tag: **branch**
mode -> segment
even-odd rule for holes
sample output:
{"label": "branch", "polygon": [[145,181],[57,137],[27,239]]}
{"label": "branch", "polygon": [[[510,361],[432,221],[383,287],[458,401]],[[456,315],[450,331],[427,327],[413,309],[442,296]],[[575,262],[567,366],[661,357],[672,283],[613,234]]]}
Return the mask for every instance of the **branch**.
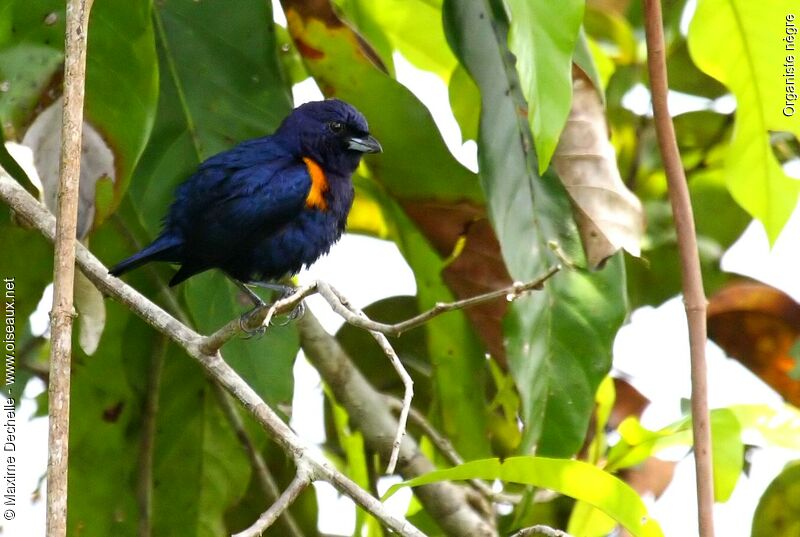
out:
{"label": "branch", "polygon": [[254,309],[244,324],[238,319],[230,322],[205,339],[202,349],[207,352],[215,352],[231,339],[246,330],[253,330],[268,324],[274,316],[292,311],[304,298],[319,292],[334,310],[339,307],[337,312],[349,323],[369,331],[375,331],[391,337],[397,337],[409,330],[415,328],[444,313],[473,306],[502,297],[513,300],[531,291],[541,289],[544,283],[562,268],[559,264],[548,269],[545,274],[533,281],[525,283],[516,283],[505,288],[450,303],[437,303],[433,308],[414,317],[395,324],[388,324],[374,321],[365,316],[361,316],[338,306],[345,306],[349,302],[334,289],[327,285],[336,295],[336,299],[330,299],[331,293],[326,298],[319,290],[319,281],[298,288],[291,294],[278,300],[272,304]]}
{"label": "branch", "polygon": [[49,426],[47,480],[46,523],[48,537],[65,537],[67,530],[67,502],[71,350],[74,311],[73,296],[77,218],[78,208],[85,72],[88,23],[92,0],[68,0],[66,10],[64,97],[61,139],[60,172],[57,200],[57,219],[54,260],[54,290],[51,314],[51,341],[49,387]]}
{"label": "branch", "polygon": [[646,40],[656,132],[668,182],[668,190],[676,228],[681,266],[683,294],[689,331],[692,391],[691,404],[695,458],[699,532],[700,537],[714,537],[713,508],[714,499],[710,423],[707,395],[707,377],[705,353],[706,339],[706,313],[707,303],[704,291],[691,202],[667,101],[668,88],[661,8],[659,0],[644,0]]}
{"label": "branch", "polygon": [[280,515],[284,513],[310,483],[312,478],[303,471],[298,471],[297,475],[280,497],[259,518],[253,525],[241,532],[234,535],[233,537],[258,537],[277,520]]}
{"label": "branch", "polygon": [[[423,537],[422,533],[407,521],[390,513],[380,502],[336,469],[324,458],[304,443],[233,369],[224,361],[219,353],[207,354],[201,351],[206,338],[192,330],[122,281],[109,275],[106,267],[81,244],[76,244],[76,262],[79,268],[100,291],[120,302],[150,325],[179,345],[204,368],[206,372],[244,405],[286,453],[296,461],[303,460],[312,468],[314,478],[326,481],[377,518],[386,526],[402,536]],[[0,198],[14,210],[18,218],[39,231],[52,242],[55,235],[55,224],[53,215],[5,173],[0,173]]]}
{"label": "branch", "polygon": [[[248,455],[262,491],[270,502],[276,502],[281,495],[280,490],[276,482],[259,451],[255,446],[245,427],[239,412],[231,398],[217,382],[211,382],[221,407],[227,418]],[[283,512],[281,517],[291,537],[303,537],[303,533],[291,513],[287,511]]]}
{"label": "branch", "polygon": [[152,533],[152,504],[154,451],[156,430],[156,421],[158,413],[161,377],[166,351],[167,341],[165,337],[160,337],[152,355],[146,386],[145,405],[142,421],[142,430],[139,448],[137,475],[137,501],[139,510],[138,537],[150,537]]}
{"label": "branch", "polygon": [[[407,420],[413,396],[413,380],[405,369],[393,348],[384,334],[375,330],[368,330],[389,359],[392,365],[402,380],[404,387],[403,405],[401,409],[386,472],[388,474],[394,473],[402,439],[405,434]],[[366,322],[371,322],[363,312],[351,306],[348,300],[332,287],[323,282],[317,281],[317,291],[330,304],[333,309],[352,324],[356,324],[353,320],[358,320]]]}

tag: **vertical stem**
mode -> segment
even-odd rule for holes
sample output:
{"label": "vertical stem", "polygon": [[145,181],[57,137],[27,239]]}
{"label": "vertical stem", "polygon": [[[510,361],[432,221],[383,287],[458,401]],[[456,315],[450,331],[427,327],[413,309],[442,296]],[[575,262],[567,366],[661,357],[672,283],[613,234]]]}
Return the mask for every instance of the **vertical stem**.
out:
{"label": "vertical stem", "polygon": [[151,357],[150,367],[148,374],[142,422],[142,430],[139,447],[137,479],[138,527],[138,537],[150,537],[152,533],[152,506],[153,484],[153,470],[156,430],[160,396],[161,380],[168,342],[167,338],[162,335],[157,341]]}
{"label": "vertical stem", "polygon": [[61,158],[55,244],[53,305],[51,312],[51,341],[49,385],[49,428],[47,480],[47,537],[62,537],[66,536],[67,516],[67,493],[71,343],[73,319],[73,295],[76,235],[85,71],[87,26],[92,0],[69,0],[66,9],[65,65]]}
{"label": "vertical stem", "polygon": [[659,0],[644,0],[646,37],[648,54],[648,64],[657,137],[668,182],[669,195],[675,222],[681,266],[683,295],[689,330],[692,392],[691,403],[695,458],[699,532],[700,537],[714,537],[713,506],[714,499],[710,423],[707,396],[707,377],[705,353],[706,339],[706,312],[707,304],[704,292],[692,209],[687,184],[667,103],[668,88],[661,8]]}

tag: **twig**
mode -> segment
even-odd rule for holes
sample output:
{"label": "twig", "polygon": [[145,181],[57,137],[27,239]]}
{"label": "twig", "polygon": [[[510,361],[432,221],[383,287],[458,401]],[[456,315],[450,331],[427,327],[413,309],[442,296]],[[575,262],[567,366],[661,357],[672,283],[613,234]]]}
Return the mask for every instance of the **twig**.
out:
{"label": "twig", "polygon": [[152,537],[152,504],[154,451],[156,430],[156,422],[159,404],[160,383],[166,351],[167,342],[166,337],[160,337],[152,354],[146,387],[145,404],[142,421],[142,430],[139,448],[137,475],[137,501],[139,510],[138,537]]}
{"label": "twig", "polygon": [[[179,345],[204,368],[206,372],[244,405],[290,457],[296,461],[302,458],[313,468],[315,477],[328,482],[378,519],[387,527],[404,537],[423,537],[422,533],[407,521],[390,513],[382,503],[361,488],[303,442],[238,374],[224,361],[219,353],[209,354],[202,353],[202,345],[206,338],[195,332],[122,281],[109,275],[106,267],[81,244],[76,244],[76,263],[80,269],[100,291],[120,302],[150,325]],[[15,210],[18,218],[40,231],[48,240],[53,241],[55,236],[55,222],[50,212],[6,174],[0,172],[0,198]]]}
{"label": "twig", "polygon": [[[409,421],[419,427],[423,434],[427,436],[447,461],[456,466],[465,463],[463,459],[446,436],[437,430],[422,413],[411,406],[409,414]],[[498,503],[515,504],[521,502],[521,496],[517,495],[493,491],[487,483],[478,479],[468,480],[472,486],[489,501]],[[403,408],[403,401],[391,395],[384,395],[385,402],[392,410],[399,411]]]}
{"label": "twig", "polygon": [[[245,428],[244,424],[238,410],[229,394],[216,382],[212,382],[214,390],[223,411],[249,457],[254,471],[264,494],[270,502],[276,502],[281,494],[280,490],[273,476]],[[281,514],[281,519],[284,523],[291,537],[303,537],[304,534],[290,512],[286,510]]]}
{"label": "twig", "polygon": [[[310,311],[297,321],[302,347],[307,358],[317,370],[330,388],[338,403],[344,407],[352,423],[362,432],[365,442],[370,449],[387,459],[392,439],[397,431],[397,422],[383,397],[364,377],[355,366],[336,338],[327,333]],[[469,489],[450,482],[441,482],[419,487],[414,491],[427,511],[440,525],[447,535],[477,537],[497,536],[496,529],[492,526],[493,518],[484,516],[472,501]],[[420,450],[414,439],[407,435],[402,440],[398,462],[398,472],[406,479],[433,471],[436,467]]]}
{"label": "twig", "polygon": [[[557,265],[550,268],[541,276],[535,280],[525,283],[516,283],[505,288],[450,303],[437,303],[433,308],[414,317],[395,324],[390,324],[373,321],[365,316],[360,317],[348,311],[346,320],[357,327],[382,333],[388,336],[397,337],[409,330],[424,324],[433,318],[444,313],[473,306],[502,297],[508,297],[511,301],[528,292],[540,289],[546,281],[560,270],[561,266]],[[317,286],[319,282],[313,282],[305,286],[297,288],[292,294],[282,298],[270,305],[255,309],[244,324],[237,319],[230,322],[206,338],[203,344],[203,351],[212,352],[217,350],[228,341],[246,329],[251,330],[267,324],[273,316],[292,311],[302,300],[318,291]]]}
{"label": "twig", "polygon": [[714,500],[710,424],[707,396],[707,378],[705,352],[706,338],[706,312],[707,304],[704,292],[691,202],[667,101],[668,88],[661,8],[659,0],[644,0],[646,40],[656,132],[668,182],[668,190],[676,228],[681,265],[683,294],[689,332],[692,392],[691,404],[695,457],[699,532],[700,537],[714,537],[713,504]]}
{"label": "twig", "polygon": [[535,535],[543,535],[547,537],[571,537],[569,534],[563,531],[543,525],[535,525],[535,526],[524,528],[512,535],[512,537],[525,537]]}
{"label": "twig", "polygon": [[259,518],[253,525],[239,533],[236,534],[232,537],[258,537],[280,517],[311,482],[311,477],[298,467],[298,473],[288,487],[272,505]]}
{"label": "twig", "polygon": [[[560,270],[561,266],[552,266],[545,274],[533,281],[525,283],[516,283],[506,288],[490,292],[450,303],[438,303],[431,309],[407,320],[393,324],[382,323],[371,320],[364,315],[342,310],[336,311],[341,315],[351,324],[364,329],[396,337],[409,330],[417,327],[444,313],[477,305],[501,297],[505,297],[509,300],[513,300],[529,291],[541,289],[546,280],[550,278]],[[336,291],[336,296],[342,301],[343,297]],[[327,300],[333,306],[334,305],[331,300]],[[321,289],[317,290],[322,294]]]}
{"label": "twig", "polygon": [[[400,377],[404,386],[403,406],[400,413],[386,472],[388,474],[394,473],[402,439],[405,434],[407,420],[413,397],[413,381],[386,337],[383,333],[375,330],[368,330],[381,348]],[[350,304],[349,300],[327,283],[317,281],[317,291],[329,304],[333,310],[352,324],[356,324],[353,320],[358,320],[366,322],[371,322],[363,312]]]}
{"label": "twig", "polygon": [[75,315],[73,307],[73,295],[80,167],[87,35],[89,14],[93,0],[68,0],[66,11],[64,94],[60,164],[54,261],[54,290],[51,314],[51,341],[49,387],[49,424],[46,517],[47,537],[65,537],[67,528],[67,502],[71,350],[73,319]]}

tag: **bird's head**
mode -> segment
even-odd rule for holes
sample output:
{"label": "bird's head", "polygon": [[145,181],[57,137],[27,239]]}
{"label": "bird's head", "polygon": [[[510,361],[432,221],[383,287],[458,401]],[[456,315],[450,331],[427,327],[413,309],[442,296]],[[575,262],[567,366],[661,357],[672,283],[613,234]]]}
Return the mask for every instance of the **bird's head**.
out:
{"label": "bird's head", "polygon": [[275,134],[286,142],[291,150],[297,152],[300,157],[310,157],[329,171],[349,176],[357,167],[363,154],[382,152],[381,144],[369,132],[367,121],[361,113],[349,104],[336,99],[310,102],[297,107],[283,122]]}

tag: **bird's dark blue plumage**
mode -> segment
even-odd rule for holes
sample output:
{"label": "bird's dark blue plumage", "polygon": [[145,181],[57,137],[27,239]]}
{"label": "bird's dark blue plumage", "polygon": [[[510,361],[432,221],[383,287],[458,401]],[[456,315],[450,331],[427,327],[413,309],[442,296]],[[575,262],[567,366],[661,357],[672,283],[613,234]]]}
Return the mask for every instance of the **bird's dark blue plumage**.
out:
{"label": "bird's dark blue plumage", "polygon": [[198,273],[215,268],[242,282],[274,280],[295,273],[327,252],[342,234],[354,195],[351,177],[364,153],[381,151],[380,145],[370,134],[364,116],[347,103],[334,99],[301,105],[288,116],[273,135],[246,141],[203,162],[195,173],[179,186],[160,235],[153,243],[111,269],[111,274],[119,275],[150,261],[161,261],[179,264],[180,268],[170,282],[172,286]]}

